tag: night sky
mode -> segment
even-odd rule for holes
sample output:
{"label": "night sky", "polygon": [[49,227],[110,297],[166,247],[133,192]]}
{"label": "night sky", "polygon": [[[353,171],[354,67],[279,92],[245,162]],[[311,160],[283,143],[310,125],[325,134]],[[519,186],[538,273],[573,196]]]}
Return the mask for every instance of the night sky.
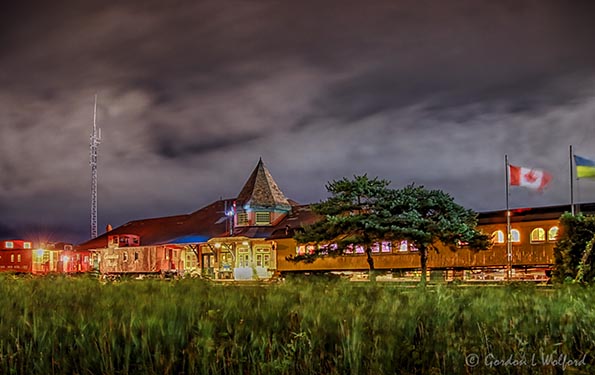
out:
{"label": "night sky", "polygon": [[[99,94],[98,123],[104,137],[99,149],[99,233],[110,223],[115,227],[135,219],[189,213],[217,199],[235,197],[261,156],[285,195],[301,203],[314,203],[328,196],[323,185],[330,180],[362,173],[391,180],[394,188],[414,183],[449,191],[459,203],[481,212],[505,208],[504,155],[508,153],[511,164],[547,169],[554,178],[543,195],[513,187],[510,198],[512,208],[569,203],[569,144],[579,156],[595,157],[595,2],[534,0],[390,1],[160,1],[76,1],[2,2],[0,10],[0,238],[81,242],[89,237],[90,185],[89,149],[94,93]],[[595,201],[595,181],[578,181],[576,200]]]}

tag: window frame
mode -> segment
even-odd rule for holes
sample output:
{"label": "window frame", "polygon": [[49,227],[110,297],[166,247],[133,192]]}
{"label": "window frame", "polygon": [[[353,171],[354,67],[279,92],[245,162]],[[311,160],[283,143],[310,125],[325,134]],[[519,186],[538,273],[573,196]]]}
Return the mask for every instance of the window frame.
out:
{"label": "window frame", "polygon": [[[271,213],[266,211],[256,211],[254,216],[255,220],[255,225],[270,225],[271,223]],[[259,220],[265,217],[266,215],[266,220]]]}
{"label": "window frame", "polygon": [[[559,228],[558,226],[553,226],[547,230],[547,241],[550,242],[557,242],[558,238]],[[552,239],[552,237],[551,234],[553,230],[555,230],[555,234]]]}
{"label": "window frame", "polygon": [[[520,243],[521,241],[521,234],[519,230],[517,229],[511,229],[510,232],[510,242],[514,244],[515,243]],[[516,237],[515,239],[515,235],[516,233]]]}
{"label": "window frame", "polygon": [[249,225],[249,220],[248,213],[246,212],[237,212],[236,215],[236,225],[239,226],[245,226]]}
{"label": "window frame", "polygon": [[492,233],[492,239],[494,244],[504,244],[506,236],[505,237],[504,231],[500,230],[497,230]]}
{"label": "window frame", "polygon": [[533,244],[537,244],[546,242],[546,232],[544,228],[540,227],[536,227],[531,230],[530,235],[530,243]]}

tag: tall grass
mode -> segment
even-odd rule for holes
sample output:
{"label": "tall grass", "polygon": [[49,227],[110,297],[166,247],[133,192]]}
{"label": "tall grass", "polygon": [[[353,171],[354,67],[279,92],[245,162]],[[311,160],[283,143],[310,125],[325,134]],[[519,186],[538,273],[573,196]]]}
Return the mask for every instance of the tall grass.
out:
{"label": "tall grass", "polygon": [[[423,290],[386,284],[297,281],[265,286],[215,285],[195,280],[163,281],[126,281],[103,284],[92,278],[20,278],[1,276],[0,284],[0,373],[5,374],[420,374],[558,373],[563,370],[591,374],[595,369],[591,362],[595,346],[595,312],[591,307],[595,298],[595,290],[577,287],[546,290],[527,287],[440,287]],[[548,362],[543,359],[557,359],[560,354],[571,360],[585,360],[575,366]],[[494,361],[510,358],[519,362],[506,364]],[[468,363],[476,354],[478,363]]]}

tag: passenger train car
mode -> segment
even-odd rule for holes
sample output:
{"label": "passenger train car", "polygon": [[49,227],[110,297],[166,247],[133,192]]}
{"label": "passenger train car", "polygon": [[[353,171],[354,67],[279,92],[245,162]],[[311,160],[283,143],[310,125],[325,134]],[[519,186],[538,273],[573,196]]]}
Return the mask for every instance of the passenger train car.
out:
{"label": "passenger train car", "polygon": [[[507,231],[506,211],[480,213],[478,229],[493,237],[493,245],[489,250],[474,251],[462,246],[455,251],[445,248],[428,252],[428,268],[435,275],[449,279],[465,278],[487,280],[491,279],[495,280],[506,279],[509,266],[514,280],[547,280],[554,263],[554,248],[560,233],[559,218],[563,213],[570,210],[569,206],[549,207],[511,210],[511,245],[510,258],[505,235]],[[356,247],[344,256],[320,258],[311,263],[291,261],[292,257],[312,251],[312,246],[298,246],[293,239],[277,237],[276,241],[277,259],[277,272],[284,274],[323,272],[362,272],[369,269],[363,248]],[[376,269],[396,276],[419,273],[420,259],[416,250],[404,240],[390,243],[385,242],[374,245],[373,256]]]}

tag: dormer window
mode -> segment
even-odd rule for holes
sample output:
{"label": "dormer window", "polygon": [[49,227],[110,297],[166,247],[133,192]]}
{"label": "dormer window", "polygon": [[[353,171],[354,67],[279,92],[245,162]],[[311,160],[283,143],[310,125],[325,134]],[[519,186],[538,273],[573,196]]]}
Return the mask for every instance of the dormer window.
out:
{"label": "dormer window", "polygon": [[10,249],[14,248],[14,243],[11,241],[6,241],[5,243],[5,247],[8,249]]}
{"label": "dormer window", "polygon": [[270,213],[268,212],[258,212],[257,210],[256,215],[256,225],[270,225],[271,222],[270,217]]}
{"label": "dormer window", "polygon": [[248,221],[248,214],[245,212],[238,212],[237,215],[237,225],[240,226],[245,226],[249,224]]}

